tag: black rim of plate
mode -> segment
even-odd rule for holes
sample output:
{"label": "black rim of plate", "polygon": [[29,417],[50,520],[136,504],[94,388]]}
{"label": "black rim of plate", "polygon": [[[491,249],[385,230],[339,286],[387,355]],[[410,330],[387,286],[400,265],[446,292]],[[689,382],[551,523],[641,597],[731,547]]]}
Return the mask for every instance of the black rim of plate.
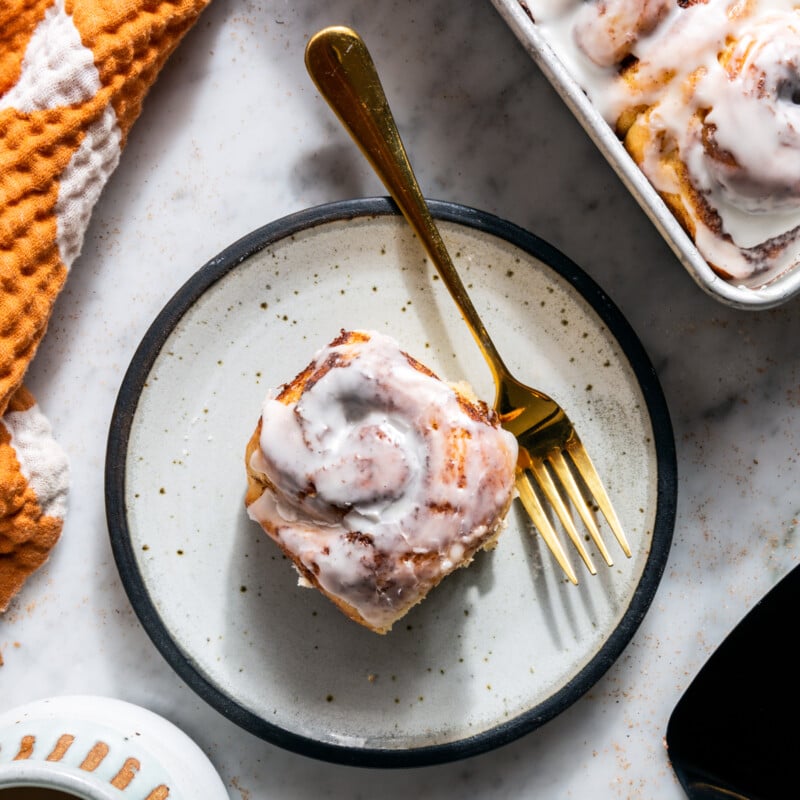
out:
{"label": "black rim of plate", "polygon": [[224,693],[197,670],[171,637],[153,604],[137,566],[127,522],[125,498],[125,468],[130,431],[144,383],[160,351],[182,317],[207,289],[253,254],[276,242],[311,227],[361,217],[400,215],[392,199],[379,197],[333,202],[298,212],[266,225],[239,239],[198,270],[174,295],[148,329],[124,376],[112,415],[106,453],[105,480],[106,515],[114,558],[131,605],[148,635],[171,667],[199,696],[234,723],[266,741],[298,754],[334,763],[370,767],[409,767],[439,764],[474,756],[510,743],[542,726],[575,702],[604,675],[633,637],[650,605],[662,575],[671,545],[676,511],[677,475],[674,439],[668,409],[656,373],[637,335],[606,293],[575,263],[536,235],[499,218],[464,205],[434,200],[429,201],[433,217],[494,235],[531,254],[563,278],[592,306],[619,344],[630,363],[643,394],[652,423],[657,463],[657,508],[650,553],[629,607],[601,648],[578,674],[548,699],[515,718],[479,734],[451,742],[408,749],[363,748],[330,744],[296,734],[261,719]]}

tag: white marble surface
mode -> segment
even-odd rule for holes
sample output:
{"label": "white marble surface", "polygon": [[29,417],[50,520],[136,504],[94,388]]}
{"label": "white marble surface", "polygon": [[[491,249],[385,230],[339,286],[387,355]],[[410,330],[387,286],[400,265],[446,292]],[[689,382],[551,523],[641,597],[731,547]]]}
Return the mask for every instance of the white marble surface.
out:
{"label": "white marble surface", "polygon": [[[800,446],[798,438],[800,305],[795,301],[771,311],[740,311],[726,307],[696,287],[489,3],[335,0],[324,4],[214,0],[164,70],[134,128],[120,164],[99,200],[83,247],[28,378],[72,463],[71,510],[61,539],[48,564],[33,577],[0,621],[0,704],[3,708],[52,694],[91,693],[112,695],[150,708],[178,724],[206,750],[235,799],[383,797],[580,798],[684,797],[666,757],[663,739],[669,714],[693,676],[735,623],[798,559],[796,528],[800,502],[794,489]],[[333,22],[349,24],[361,31],[375,58],[423,189],[429,196],[475,206],[522,225],[562,249],[603,286],[639,334],[657,370],[672,414],[679,465],[678,515],[672,551],[653,605],[623,655],[587,695],[541,729],[492,753],[447,765],[386,772],[320,763],[279,749],[234,726],[185,686],[156,650],[131,609],[112,558],[103,499],[105,441],[117,390],[130,358],[154,316],[185,279],[222,248],[257,226],[308,206],[343,198],[385,193],[315,90],[302,65],[306,37]]]}

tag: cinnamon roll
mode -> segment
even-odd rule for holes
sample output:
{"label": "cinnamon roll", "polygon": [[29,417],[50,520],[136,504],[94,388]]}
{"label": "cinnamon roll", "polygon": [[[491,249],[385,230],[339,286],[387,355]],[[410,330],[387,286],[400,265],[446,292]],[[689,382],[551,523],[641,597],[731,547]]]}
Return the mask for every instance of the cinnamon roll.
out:
{"label": "cinnamon roll", "polygon": [[730,6],[726,15],[705,13],[702,19],[718,21],[698,40],[706,43],[704,56],[687,61],[681,70],[671,54],[674,79],[654,102],[644,105],[624,132],[624,144],[699,247],[711,266],[726,279],[763,281],[798,262],[800,223],[800,11],[794,9],[777,12],[741,14],[741,6]]}
{"label": "cinnamon roll", "polygon": [[727,202],[749,213],[764,214],[797,209],[800,205],[800,10],[793,9],[778,13],[765,14],[752,20],[719,54],[718,61],[723,69],[705,72],[695,86],[696,104],[704,112],[690,132],[690,150],[686,158],[702,160],[705,173],[700,179],[711,192],[718,191]]}
{"label": "cinnamon roll", "polygon": [[517,455],[516,439],[501,427],[495,413],[461,386],[450,386],[402,350],[394,339],[376,332],[342,331],[294,380],[269,393],[245,454],[248,485],[245,500],[247,511],[294,564],[303,585],[316,587],[350,618],[377,633],[385,633],[450,572],[469,563],[477,551],[494,547],[512,499]]}

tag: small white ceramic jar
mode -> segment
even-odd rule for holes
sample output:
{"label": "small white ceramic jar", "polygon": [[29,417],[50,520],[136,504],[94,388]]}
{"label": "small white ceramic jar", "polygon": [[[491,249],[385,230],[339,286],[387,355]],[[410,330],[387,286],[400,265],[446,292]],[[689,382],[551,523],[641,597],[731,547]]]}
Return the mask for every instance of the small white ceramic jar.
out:
{"label": "small white ceramic jar", "polygon": [[171,722],[146,709],[117,699],[95,696],[63,696],[43,699],[0,713],[0,800],[144,800],[230,800],[220,777],[207,757],[194,741]]}

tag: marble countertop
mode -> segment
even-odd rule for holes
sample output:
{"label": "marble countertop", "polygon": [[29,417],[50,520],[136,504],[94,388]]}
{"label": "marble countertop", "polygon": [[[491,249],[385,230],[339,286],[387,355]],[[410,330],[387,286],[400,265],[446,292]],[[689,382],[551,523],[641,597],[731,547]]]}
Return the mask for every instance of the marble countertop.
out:
{"label": "marble countertop", "polygon": [[[2,708],[53,694],[108,694],[156,710],[183,729],[206,751],[235,800],[380,797],[579,798],[684,797],[667,758],[663,739],[671,710],[703,663],[742,616],[798,561],[796,473],[800,449],[798,438],[800,305],[795,300],[769,311],[735,310],[706,295],[691,279],[489,2],[332,0],[326,4],[214,0],[166,66],[150,94],[121,159],[95,208],[86,238],[27,379],[72,463],[70,512],[60,541],[46,566],[31,578],[0,622]],[[674,425],[679,475],[678,509],[672,549],[653,604],[621,657],[586,695],[538,730],[493,752],[449,764],[390,772],[329,764],[284,751],[233,725],[186,686],[159,654],[131,608],[112,556],[104,508],[104,459],[109,422],[122,377],[143,334],[168,299],[201,265],[246,232],[293,212],[333,200],[386,193],[312,85],[303,65],[304,43],[317,29],[339,22],[359,29],[371,49],[423,189],[428,196],[476,207],[518,224],[560,248],[604,288],[640,336],[661,381]]]}

